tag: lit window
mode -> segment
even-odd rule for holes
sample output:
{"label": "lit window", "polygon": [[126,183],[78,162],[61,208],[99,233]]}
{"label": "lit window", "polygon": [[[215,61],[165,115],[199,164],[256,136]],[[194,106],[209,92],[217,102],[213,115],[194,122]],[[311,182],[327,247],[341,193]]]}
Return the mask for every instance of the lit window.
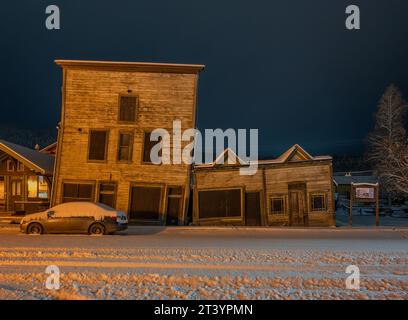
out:
{"label": "lit window", "polygon": [[5,181],[4,177],[0,177],[0,200],[4,200],[5,198]]}
{"label": "lit window", "polygon": [[48,185],[44,177],[42,176],[29,176],[27,180],[28,199],[29,198],[33,198],[48,199]]}
{"label": "lit window", "polygon": [[325,194],[314,194],[312,195],[311,196],[311,210],[314,211],[326,211],[326,198]]}
{"label": "lit window", "polygon": [[38,197],[42,199],[48,199],[48,184],[43,176],[39,176],[38,179]]}
{"label": "lit window", "polygon": [[27,180],[28,197],[31,198],[37,198],[38,192],[38,181],[37,176],[29,176]]}

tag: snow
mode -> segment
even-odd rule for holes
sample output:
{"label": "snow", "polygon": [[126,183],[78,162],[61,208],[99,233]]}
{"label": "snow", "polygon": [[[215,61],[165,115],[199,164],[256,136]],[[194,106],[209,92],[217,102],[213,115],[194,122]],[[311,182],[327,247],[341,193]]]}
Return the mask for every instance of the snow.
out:
{"label": "snow", "polygon": [[121,218],[126,215],[122,212],[118,211],[106,205],[100,203],[86,202],[71,202],[67,203],[64,203],[51,208],[44,212],[33,214],[28,215],[21,220],[26,221],[39,218],[47,216],[47,212],[54,212],[54,217],[76,217],[91,216],[95,218],[95,220],[102,220],[106,216],[120,216]]}
{"label": "snow", "polygon": [[[341,230],[331,229],[299,230],[235,228],[150,228],[130,228],[128,235],[99,237],[79,236],[31,236],[0,232],[0,299],[408,299],[408,230]],[[61,288],[57,290],[47,290],[44,285],[48,275],[44,272],[46,267],[53,264],[59,266],[61,273]],[[346,268],[350,263],[360,268],[361,277],[360,290],[350,290],[345,288]]]}

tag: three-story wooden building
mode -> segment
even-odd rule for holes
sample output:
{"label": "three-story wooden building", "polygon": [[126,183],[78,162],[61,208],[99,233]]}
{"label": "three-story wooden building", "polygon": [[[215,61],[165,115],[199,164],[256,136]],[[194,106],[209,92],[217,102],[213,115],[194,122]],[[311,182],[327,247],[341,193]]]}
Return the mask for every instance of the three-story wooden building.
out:
{"label": "three-story wooden building", "polygon": [[127,212],[131,221],[155,224],[185,224],[190,191],[190,164],[152,165],[149,152],[156,142],[150,142],[150,132],[157,128],[165,128],[172,134],[173,120],[181,120],[181,130],[195,128],[196,98],[198,75],[204,66],[194,65],[151,63],[113,62],[59,60],[55,61],[63,69],[62,110],[58,140],[52,205],[72,201],[98,201]]}

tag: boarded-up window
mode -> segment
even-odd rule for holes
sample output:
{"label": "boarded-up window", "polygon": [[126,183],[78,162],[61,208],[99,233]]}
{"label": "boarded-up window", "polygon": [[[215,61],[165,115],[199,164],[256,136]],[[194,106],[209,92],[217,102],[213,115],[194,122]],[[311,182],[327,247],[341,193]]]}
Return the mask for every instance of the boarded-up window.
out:
{"label": "boarded-up window", "polygon": [[135,96],[120,96],[119,99],[119,121],[134,122],[136,119],[136,115],[137,97]]}
{"label": "boarded-up window", "polygon": [[[149,132],[145,132],[144,135],[143,155],[143,162],[148,163],[152,163],[151,156],[151,151],[153,147],[157,144],[161,142],[161,138],[160,136],[158,141],[151,141],[150,138],[151,133]],[[162,156],[162,151],[161,148],[158,154],[159,157]]]}
{"label": "boarded-up window", "polygon": [[89,140],[90,138],[89,144],[89,148],[88,159],[91,160],[96,160],[101,161],[106,160],[107,143],[108,131],[104,130],[92,130],[90,131]]}
{"label": "boarded-up window", "polygon": [[219,190],[203,191],[199,191],[198,195],[199,199],[199,218],[206,218],[241,217],[241,189],[232,189],[230,190]]}
{"label": "boarded-up window", "polygon": [[272,197],[270,201],[270,213],[275,214],[284,214],[285,212],[285,198],[283,197]]}
{"label": "boarded-up window", "polygon": [[116,183],[100,183],[99,186],[99,193],[98,200],[99,202],[107,205],[113,208],[115,207],[116,197]]}
{"label": "boarded-up window", "polygon": [[160,208],[162,193],[162,187],[150,187],[134,186],[131,190],[130,219],[153,220],[158,220],[160,213]]}
{"label": "boarded-up window", "polygon": [[133,138],[133,134],[131,133],[119,133],[118,155],[118,160],[121,161],[131,161],[132,159],[132,152]]}
{"label": "boarded-up window", "polygon": [[326,211],[326,199],[325,194],[314,194],[312,195],[311,196],[311,207],[312,211]]}
{"label": "boarded-up window", "polygon": [[63,183],[63,202],[85,201],[93,201],[94,188],[94,184],[87,184],[67,183]]}

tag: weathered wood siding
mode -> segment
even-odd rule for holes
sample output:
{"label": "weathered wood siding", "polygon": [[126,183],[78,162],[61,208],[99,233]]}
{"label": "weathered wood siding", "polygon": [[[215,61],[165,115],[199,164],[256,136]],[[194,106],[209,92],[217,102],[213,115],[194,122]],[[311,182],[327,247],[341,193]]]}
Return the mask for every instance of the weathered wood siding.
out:
{"label": "weathered wood siding", "polygon": [[[240,175],[238,168],[217,167],[204,169],[196,168],[194,174],[194,207],[193,218],[195,224],[226,224],[226,222],[230,222],[234,224],[245,224],[245,218],[229,221],[223,218],[207,221],[199,219],[198,196],[198,191],[203,190],[212,190],[226,188],[243,188],[245,192],[257,191],[261,191],[261,196],[262,220],[264,225],[280,225],[284,226],[289,224],[289,198],[289,186],[293,184],[304,184],[306,188],[305,193],[306,205],[310,226],[318,226],[320,225],[331,226],[335,225],[333,207],[332,165],[330,161],[323,162],[319,161],[314,162],[308,161],[303,163],[301,162],[288,163],[280,165],[259,166],[257,173],[251,176]],[[326,204],[327,210],[316,212],[311,211],[310,200],[310,196],[315,193],[322,193],[326,195]],[[270,208],[270,200],[272,196],[280,196],[285,198],[286,210],[284,214],[272,214]]]}
{"label": "weathered wood siding", "polygon": [[[182,130],[195,127],[195,111],[197,74],[162,73],[156,72],[129,72],[110,70],[93,70],[77,68],[64,68],[63,104],[60,134],[58,145],[57,167],[53,200],[54,205],[62,202],[62,182],[67,181],[115,181],[117,185],[117,194],[116,205],[117,209],[129,212],[129,203],[130,187],[131,183],[142,183],[184,186],[186,199],[189,193],[189,166],[185,164],[165,165],[142,164],[143,137],[144,131],[151,131],[157,128],[165,128],[171,133],[174,120],[181,120]],[[100,163],[95,163],[87,161],[89,133],[91,129],[109,129],[108,140],[107,161]],[[123,123],[118,121],[119,106],[118,101],[120,94],[127,94],[129,89],[138,97],[137,119],[135,123]],[[134,135],[132,161],[128,163],[117,162],[118,139],[120,131],[131,131]],[[165,211],[165,202],[160,210]]]}

